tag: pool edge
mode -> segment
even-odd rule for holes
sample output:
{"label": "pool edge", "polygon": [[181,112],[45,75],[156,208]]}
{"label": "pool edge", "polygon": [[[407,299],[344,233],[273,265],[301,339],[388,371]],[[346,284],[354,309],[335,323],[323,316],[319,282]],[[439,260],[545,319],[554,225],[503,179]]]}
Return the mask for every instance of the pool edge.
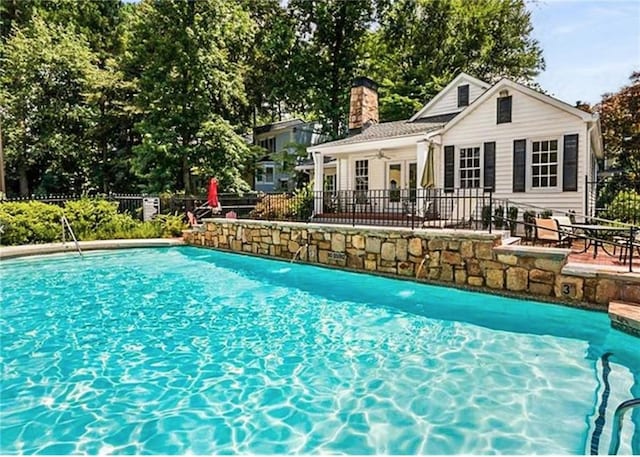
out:
{"label": "pool edge", "polygon": [[[124,239],[85,241],[79,241],[80,249],[84,251],[124,249],[131,248],[154,248],[161,247],[182,246],[186,244],[182,238],[152,238],[150,239]],[[56,243],[38,244],[14,246],[6,246],[0,247],[0,261],[5,260],[36,255],[42,255],[60,253],[72,253],[76,251],[75,243],[71,242],[65,243]]]}

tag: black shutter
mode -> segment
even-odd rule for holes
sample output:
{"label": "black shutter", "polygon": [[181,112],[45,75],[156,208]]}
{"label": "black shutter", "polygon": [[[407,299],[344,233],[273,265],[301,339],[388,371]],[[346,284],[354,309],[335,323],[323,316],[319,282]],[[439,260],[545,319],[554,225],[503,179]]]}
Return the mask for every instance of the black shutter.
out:
{"label": "black shutter", "polygon": [[452,192],[454,188],[455,172],[455,152],[454,146],[445,146],[444,151],[444,184],[445,192]]}
{"label": "black shutter", "polygon": [[563,191],[577,191],[578,177],[578,134],[564,135],[563,160]]}
{"label": "black shutter", "polygon": [[469,86],[468,84],[466,85],[458,86],[458,107],[464,107],[469,105]]}
{"label": "black shutter", "polygon": [[484,145],[484,189],[486,190],[495,191],[495,156],[496,142],[485,142]]}
{"label": "black shutter", "polygon": [[505,97],[499,97],[497,100],[497,124],[506,123],[510,123],[512,119],[512,96],[507,96]]}
{"label": "black shutter", "polygon": [[525,192],[526,188],[526,140],[522,139],[523,140],[514,140],[513,155],[513,192]]}

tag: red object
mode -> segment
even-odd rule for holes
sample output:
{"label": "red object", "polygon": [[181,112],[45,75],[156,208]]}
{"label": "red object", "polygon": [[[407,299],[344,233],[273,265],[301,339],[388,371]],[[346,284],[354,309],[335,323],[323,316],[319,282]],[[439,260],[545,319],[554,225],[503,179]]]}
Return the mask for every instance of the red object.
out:
{"label": "red object", "polygon": [[208,189],[208,198],[207,200],[208,206],[214,208],[219,206],[218,193],[218,183],[215,178],[211,178]]}

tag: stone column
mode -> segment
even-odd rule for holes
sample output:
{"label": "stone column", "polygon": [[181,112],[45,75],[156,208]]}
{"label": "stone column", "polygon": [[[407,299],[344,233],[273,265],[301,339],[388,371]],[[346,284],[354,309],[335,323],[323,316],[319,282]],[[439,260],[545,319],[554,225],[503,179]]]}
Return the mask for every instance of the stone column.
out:
{"label": "stone column", "polygon": [[322,154],[318,152],[313,154],[314,166],[314,214],[321,214],[323,210],[323,197],[322,193],[324,189],[324,158]]}

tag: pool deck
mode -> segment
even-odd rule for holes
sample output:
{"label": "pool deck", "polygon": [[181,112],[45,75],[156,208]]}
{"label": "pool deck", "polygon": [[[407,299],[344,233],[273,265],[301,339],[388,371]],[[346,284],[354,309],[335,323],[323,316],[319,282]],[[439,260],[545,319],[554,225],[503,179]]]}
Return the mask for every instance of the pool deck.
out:
{"label": "pool deck", "polygon": [[[151,239],[131,239],[109,240],[85,241],[80,241],[79,246],[82,251],[118,249],[152,247],[164,247],[184,245],[182,238],[155,238]],[[15,246],[0,247],[0,259],[7,259],[25,256],[72,252],[76,251],[75,243],[70,242],[58,243],[39,244]]]}

